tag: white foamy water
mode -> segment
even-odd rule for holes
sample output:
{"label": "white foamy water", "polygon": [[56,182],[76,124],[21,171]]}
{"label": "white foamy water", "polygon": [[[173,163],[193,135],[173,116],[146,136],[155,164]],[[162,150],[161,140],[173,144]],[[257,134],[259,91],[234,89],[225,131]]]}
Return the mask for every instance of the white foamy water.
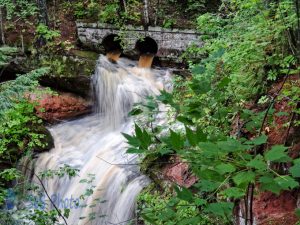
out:
{"label": "white foamy water", "polygon": [[[57,169],[65,164],[79,169],[79,176],[71,179],[67,177],[51,179],[43,181],[50,196],[55,196],[55,203],[61,208],[68,208],[72,207],[70,215],[67,220],[69,225],[81,224],[128,224],[128,221],[134,218],[136,196],[148,182],[147,178],[139,172],[137,164],[137,155],[126,153],[127,142],[120,132],[131,134],[133,130],[133,120],[127,116],[134,104],[143,101],[148,95],[157,95],[162,88],[168,89],[170,77],[168,71],[138,68],[135,62],[125,59],[120,59],[117,64],[111,63],[104,56],[100,56],[93,79],[93,91],[95,95],[95,113],[84,118],[59,124],[50,128],[55,141],[55,148],[48,152],[40,155],[35,166],[35,172],[38,173],[46,169]],[[78,201],[86,207],[75,207],[75,203],[70,205],[70,200],[77,200],[92,184],[93,192],[90,197]],[[93,184],[79,183],[83,179],[88,179],[94,175]]]}

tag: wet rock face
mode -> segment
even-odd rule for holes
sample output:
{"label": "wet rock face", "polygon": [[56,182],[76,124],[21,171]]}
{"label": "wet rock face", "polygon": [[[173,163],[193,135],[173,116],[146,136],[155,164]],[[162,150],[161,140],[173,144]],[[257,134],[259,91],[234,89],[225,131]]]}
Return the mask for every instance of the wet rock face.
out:
{"label": "wet rock face", "polygon": [[69,93],[59,93],[58,95],[45,94],[41,98],[37,98],[34,96],[30,96],[31,100],[37,102],[36,111],[37,116],[50,123],[58,122],[64,120],[73,118],[81,115],[86,114],[91,112],[91,104],[86,100],[82,98]]}
{"label": "wet rock face", "polygon": [[295,214],[295,210],[297,207],[297,199],[298,193],[294,192],[289,192],[285,191],[278,196],[269,192],[264,192],[258,195],[255,199],[253,205],[253,209],[255,220],[257,225],[270,225],[268,224],[277,225],[293,225],[297,223],[298,219]]}

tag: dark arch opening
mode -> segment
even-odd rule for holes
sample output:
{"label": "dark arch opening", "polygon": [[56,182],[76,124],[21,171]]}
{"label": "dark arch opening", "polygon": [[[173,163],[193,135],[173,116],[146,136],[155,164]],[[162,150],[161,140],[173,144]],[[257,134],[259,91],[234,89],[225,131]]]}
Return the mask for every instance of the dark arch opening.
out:
{"label": "dark arch opening", "polygon": [[158,51],[158,46],[156,41],[150,37],[145,37],[144,39],[140,40],[139,39],[136,43],[135,49],[136,48],[140,55],[156,55],[156,54]]}
{"label": "dark arch opening", "polygon": [[103,39],[102,44],[105,50],[105,53],[120,53],[122,52],[121,41],[118,37],[118,35],[114,34],[110,34]]}

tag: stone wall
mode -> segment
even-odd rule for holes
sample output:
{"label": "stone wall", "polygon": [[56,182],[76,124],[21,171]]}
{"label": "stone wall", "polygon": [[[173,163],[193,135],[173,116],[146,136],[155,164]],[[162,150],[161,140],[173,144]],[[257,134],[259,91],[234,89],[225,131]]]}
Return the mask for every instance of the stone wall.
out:
{"label": "stone wall", "polygon": [[134,27],[129,25],[124,30],[120,30],[113,26],[108,24],[98,23],[90,23],[76,22],[77,30],[79,39],[83,45],[92,49],[104,52],[104,48],[101,44],[104,38],[111,34],[116,34],[122,37],[125,42],[125,46],[124,53],[132,56],[137,55],[137,51],[135,49],[136,42],[141,38],[146,37],[150,37],[156,41],[158,46],[158,50],[157,57],[163,60],[169,60],[178,61],[183,52],[187,49],[187,47],[194,44],[198,46],[202,46],[202,42],[200,39],[200,35],[194,30],[189,30],[169,29],[158,27],[149,27],[145,31],[144,27]]}

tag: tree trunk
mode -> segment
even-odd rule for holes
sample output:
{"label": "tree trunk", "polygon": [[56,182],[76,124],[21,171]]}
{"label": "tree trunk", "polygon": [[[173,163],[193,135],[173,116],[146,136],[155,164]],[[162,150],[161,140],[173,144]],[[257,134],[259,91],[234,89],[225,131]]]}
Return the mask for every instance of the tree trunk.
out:
{"label": "tree trunk", "polygon": [[4,33],[3,18],[2,11],[2,7],[0,7],[0,23],[1,37],[1,44],[5,45],[5,38]]}
{"label": "tree trunk", "polygon": [[149,4],[148,0],[144,0],[144,25],[146,28],[149,24],[149,12],[148,10]]}
{"label": "tree trunk", "polygon": [[49,22],[48,13],[47,9],[46,0],[37,0],[37,4],[39,11],[39,23],[42,23],[46,25],[47,26],[49,26]]}

